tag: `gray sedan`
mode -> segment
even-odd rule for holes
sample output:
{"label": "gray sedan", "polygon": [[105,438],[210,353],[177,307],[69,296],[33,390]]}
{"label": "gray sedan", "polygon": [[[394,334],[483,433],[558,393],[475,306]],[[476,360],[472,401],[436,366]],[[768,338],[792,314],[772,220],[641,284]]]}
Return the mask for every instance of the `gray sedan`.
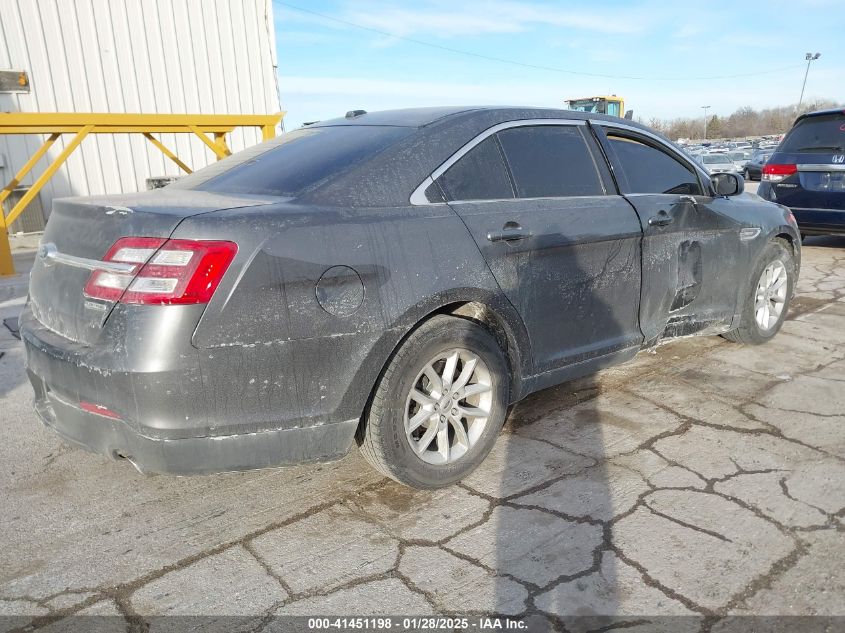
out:
{"label": "gray sedan", "polygon": [[734,173],[709,174],[664,138],[641,125],[613,117],[558,110],[519,108],[438,108],[362,113],[316,124],[246,150],[157,191],[124,195],[56,200],[31,276],[29,299],[19,322],[39,419],[69,441],[151,472],[183,474],[236,470],[340,458],[356,441],[375,468],[401,482],[426,489],[462,480],[490,453],[509,405],[538,390],[623,362],[671,337],[717,334],[742,343],[768,342],[782,325],[800,267],[800,236],[788,208],[742,194],[743,180]]}

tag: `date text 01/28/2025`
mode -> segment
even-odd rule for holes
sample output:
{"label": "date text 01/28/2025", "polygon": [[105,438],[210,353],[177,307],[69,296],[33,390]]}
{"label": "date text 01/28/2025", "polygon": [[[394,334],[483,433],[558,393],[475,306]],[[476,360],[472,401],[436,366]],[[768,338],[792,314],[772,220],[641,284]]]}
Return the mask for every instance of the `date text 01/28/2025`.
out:
{"label": "date text 01/28/2025", "polygon": [[469,630],[527,630],[527,623],[514,618],[484,617],[471,618],[463,617],[388,617],[346,617],[324,618],[308,618],[308,630],[423,630],[438,631]]}

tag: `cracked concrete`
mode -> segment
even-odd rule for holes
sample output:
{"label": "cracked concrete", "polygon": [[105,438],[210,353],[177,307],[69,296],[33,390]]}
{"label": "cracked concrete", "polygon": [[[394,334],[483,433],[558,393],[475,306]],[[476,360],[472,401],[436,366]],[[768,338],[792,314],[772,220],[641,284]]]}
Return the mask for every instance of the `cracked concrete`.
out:
{"label": "cracked concrete", "polygon": [[[36,423],[23,373],[21,343],[0,331],[0,404],[4,442],[0,443],[0,616],[23,616],[36,630],[67,631],[73,615],[114,614],[96,624],[106,630],[142,629],[146,619],[164,614],[243,615],[248,630],[285,630],[276,615],[511,614],[525,618],[532,630],[584,631],[617,626],[633,631],[743,631],[731,615],[845,616],[845,398],[845,238],[813,238],[804,250],[804,265],[792,314],[777,338],[765,346],[743,348],[718,338],[687,339],[670,343],[619,367],[536,394],[515,406],[491,458],[462,484],[442,491],[411,491],[377,475],[355,454],[333,464],[192,478],[141,476],[129,467],[66,445]],[[21,302],[0,303],[0,317],[12,316]],[[696,618],[652,622],[648,618],[686,614]]]}

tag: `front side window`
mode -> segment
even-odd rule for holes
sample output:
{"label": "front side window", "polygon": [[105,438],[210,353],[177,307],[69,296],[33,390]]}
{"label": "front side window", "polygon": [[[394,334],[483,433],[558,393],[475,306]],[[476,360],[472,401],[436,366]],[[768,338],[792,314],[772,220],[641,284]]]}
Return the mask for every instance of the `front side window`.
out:
{"label": "front side window", "polygon": [[[703,195],[702,187],[695,172],[677,159],[665,152],[635,139],[608,132],[607,137],[626,176],[631,193],[653,193]],[[722,158],[722,162],[728,159]]]}
{"label": "front side window", "polygon": [[577,126],[540,125],[509,128],[498,133],[500,143],[513,176],[517,197],[525,198],[604,195],[604,189],[594,159],[581,132]]}
{"label": "front side window", "polygon": [[495,139],[492,135],[472,148],[443,174],[437,180],[448,201],[473,200],[492,200],[513,198],[514,194],[504,161]]}

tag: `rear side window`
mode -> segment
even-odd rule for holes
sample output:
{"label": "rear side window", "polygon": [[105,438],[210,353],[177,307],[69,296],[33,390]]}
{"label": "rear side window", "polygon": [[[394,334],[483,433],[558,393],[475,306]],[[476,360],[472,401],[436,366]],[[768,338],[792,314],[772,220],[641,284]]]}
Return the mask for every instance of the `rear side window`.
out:
{"label": "rear side window", "polygon": [[514,194],[503,158],[495,139],[491,136],[475,146],[446,171],[437,181],[449,201],[466,200],[488,200],[513,198]]}
{"label": "rear side window", "polygon": [[524,198],[604,195],[604,189],[592,155],[578,127],[574,126],[546,126],[511,127],[498,133],[499,140],[513,176],[517,197]]}
{"label": "rear side window", "polygon": [[814,116],[803,119],[790,131],[779,147],[777,151],[788,153],[815,152],[824,153],[828,152],[845,153],[845,114],[835,114]]}
{"label": "rear side window", "polygon": [[[663,151],[634,139],[609,133],[607,137],[621,165],[628,182],[630,193],[654,193],[703,195],[702,187],[695,172],[677,159]],[[719,157],[722,162],[729,160],[725,157]],[[711,157],[704,157],[705,161]]]}
{"label": "rear side window", "polygon": [[227,193],[276,195],[284,196],[295,195],[337,174],[346,169],[369,159],[396,142],[414,132],[414,128],[367,126],[323,127],[305,128],[284,134],[278,138],[245,150],[179,180],[175,187]]}

